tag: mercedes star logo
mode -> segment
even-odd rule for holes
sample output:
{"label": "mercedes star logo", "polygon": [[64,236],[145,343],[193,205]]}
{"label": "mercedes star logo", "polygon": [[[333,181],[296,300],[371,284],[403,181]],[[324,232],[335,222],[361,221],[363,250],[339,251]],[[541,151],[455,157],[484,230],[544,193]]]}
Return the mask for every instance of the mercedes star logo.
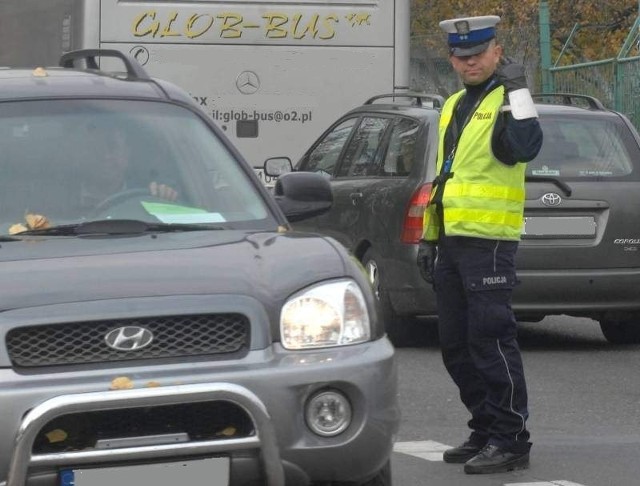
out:
{"label": "mercedes star logo", "polygon": [[260,81],[256,73],[249,71],[244,71],[237,76],[236,83],[237,89],[244,94],[253,94],[257,92],[260,87]]}
{"label": "mercedes star logo", "polygon": [[140,65],[145,66],[149,60],[150,56],[149,51],[143,46],[137,45],[130,49],[129,54],[136,59]]}
{"label": "mercedes star logo", "polygon": [[146,328],[135,326],[126,326],[124,327],[117,328],[105,334],[105,342],[110,348],[121,351],[129,351],[141,349],[151,344],[154,338],[152,333]]}
{"label": "mercedes star logo", "polygon": [[542,203],[546,206],[557,206],[562,202],[562,198],[556,193],[545,193],[541,198]]}

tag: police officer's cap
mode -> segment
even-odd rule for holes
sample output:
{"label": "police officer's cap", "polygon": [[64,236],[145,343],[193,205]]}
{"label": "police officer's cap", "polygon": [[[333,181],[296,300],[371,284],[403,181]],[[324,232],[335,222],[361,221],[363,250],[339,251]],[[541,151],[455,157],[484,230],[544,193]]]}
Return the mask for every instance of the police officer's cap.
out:
{"label": "police officer's cap", "polygon": [[441,21],[439,25],[448,35],[448,42],[450,54],[458,57],[475,55],[485,51],[489,45],[491,40],[495,38],[496,34],[495,26],[500,20],[499,16],[491,15],[493,16],[482,16],[459,18]]}

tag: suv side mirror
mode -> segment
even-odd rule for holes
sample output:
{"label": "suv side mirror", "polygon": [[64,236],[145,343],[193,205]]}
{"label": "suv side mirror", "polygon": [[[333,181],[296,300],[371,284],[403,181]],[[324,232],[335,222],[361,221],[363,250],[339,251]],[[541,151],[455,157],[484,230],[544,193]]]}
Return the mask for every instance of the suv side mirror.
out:
{"label": "suv side mirror", "polygon": [[292,161],[287,157],[273,157],[265,160],[264,167],[264,172],[266,176],[273,177],[278,177],[286,173],[289,173],[293,171]]}
{"label": "suv side mirror", "polygon": [[291,222],[299,221],[323,214],[330,209],[333,203],[333,195],[329,181],[320,174],[307,172],[288,172],[277,178],[273,194],[276,201],[287,218]]}

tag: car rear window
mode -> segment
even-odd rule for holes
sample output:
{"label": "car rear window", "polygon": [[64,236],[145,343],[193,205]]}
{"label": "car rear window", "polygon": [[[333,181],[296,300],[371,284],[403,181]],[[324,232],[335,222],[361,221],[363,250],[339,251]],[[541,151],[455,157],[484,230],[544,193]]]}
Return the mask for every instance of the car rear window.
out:
{"label": "car rear window", "polygon": [[609,115],[601,116],[590,113],[584,116],[542,115],[540,121],[544,138],[541,150],[537,157],[527,165],[527,174],[537,176],[549,176],[570,179],[611,178],[638,179],[638,165],[640,161],[640,149],[629,128],[621,119]]}

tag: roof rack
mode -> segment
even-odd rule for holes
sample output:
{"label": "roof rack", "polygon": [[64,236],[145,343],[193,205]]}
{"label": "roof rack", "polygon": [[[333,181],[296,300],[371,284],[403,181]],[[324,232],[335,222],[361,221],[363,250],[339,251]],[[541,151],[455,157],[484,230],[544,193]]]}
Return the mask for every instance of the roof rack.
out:
{"label": "roof rack", "polygon": [[580,106],[576,101],[580,100],[587,103],[590,109],[595,110],[607,110],[600,100],[592,96],[580,94],[568,93],[536,93],[531,95],[534,100],[557,99],[564,105],[575,106]]}
{"label": "roof rack", "polygon": [[365,105],[372,104],[379,99],[390,98],[414,98],[414,101],[417,106],[422,107],[423,105],[423,100],[428,100],[432,102],[434,108],[439,109],[444,105],[444,99],[441,95],[419,92],[404,92],[402,93],[393,93],[377,95],[370,98],[364,103]]}
{"label": "roof rack", "polygon": [[73,68],[77,66],[76,61],[85,61],[87,69],[93,69],[98,70],[100,69],[96,61],[96,57],[108,57],[120,59],[124,64],[126,68],[127,79],[147,80],[151,79],[142,66],[133,58],[115,49],[82,49],[68,52],[62,55],[59,61],[59,65],[64,68]]}

